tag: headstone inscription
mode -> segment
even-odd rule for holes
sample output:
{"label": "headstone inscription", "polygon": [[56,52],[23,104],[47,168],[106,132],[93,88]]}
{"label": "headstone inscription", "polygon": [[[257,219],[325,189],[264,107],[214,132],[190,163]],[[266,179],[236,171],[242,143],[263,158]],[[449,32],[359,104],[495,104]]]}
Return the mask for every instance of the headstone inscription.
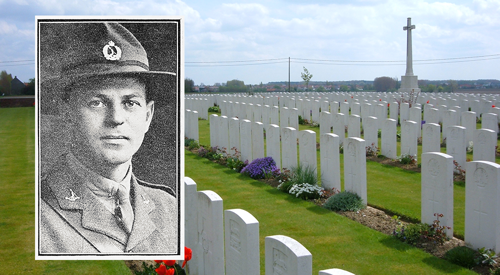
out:
{"label": "headstone inscription", "polygon": [[268,275],[278,274],[289,275],[312,275],[312,254],[301,244],[295,240],[289,237],[281,235],[275,235],[273,236],[269,236],[265,238],[265,274]]}
{"label": "headstone inscription", "polygon": [[226,275],[238,275],[247,274],[260,275],[260,270],[256,267],[260,266],[259,241],[259,223],[255,217],[245,210],[239,209],[224,210],[225,232],[225,249]]}

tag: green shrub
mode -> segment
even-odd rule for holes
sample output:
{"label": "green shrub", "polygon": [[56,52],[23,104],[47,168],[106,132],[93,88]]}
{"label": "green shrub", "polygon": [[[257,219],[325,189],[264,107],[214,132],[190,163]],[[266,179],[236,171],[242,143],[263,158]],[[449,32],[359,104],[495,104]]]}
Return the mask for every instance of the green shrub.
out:
{"label": "green shrub", "polygon": [[458,265],[471,269],[469,268],[476,266],[476,253],[474,250],[464,246],[460,246],[452,249],[446,252],[445,257],[447,260]]}
{"label": "green shrub", "polygon": [[293,185],[294,184],[299,184],[306,183],[310,184],[314,186],[317,185],[317,180],[318,182],[316,170],[308,166],[305,166],[299,163],[296,167],[292,167],[291,170],[291,174],[292,174],[290,179]]}
{"label": "green shrub", "polygon": [[213,107],[209,107],[208,111],[211,112],[215,112],[219,113],[220,112],[220,108],[217,106],[211,106]]}
{"label": "green shrub", "polygon": [[357,194],[346,191],[343,191],[331,197],[325,202],[324,207],[331,210],[336,211],[357,211],[365,207],[361,198]]}
{"label": "green shrub", "polygon": [[191,150],[189,151],[196,149],[198,149],[200,146],[196,140],[192,140],[188,145],[188,150]]}
{"label": "green shrub", "polygon": [[418,223],[414,224],[409,224],[405,226],[398,226],[398,227],[393,233],[394,236],[401,241],[413,245],[415,245],[423,240],[422,236],[422,232],[428,229],[428,226],[424,224]]}
{"label": "green shrub", "polygon": [[247,164],[248,166],[248,161],[243,162],[236,157],[228,157],[227,160],[227,164],[226,162],[227,167],[231,169],[237,171],[235,172],[240,172]]}
{"label": "green shrub", "polygon": [[192,139],[185,138],[185,147],[187,147],[194,141],[196,140]]}
{"label": "green shrub", "polygon": [[496,270],[492,272],[492,275],[500,275],[500,268],[496,269]]}

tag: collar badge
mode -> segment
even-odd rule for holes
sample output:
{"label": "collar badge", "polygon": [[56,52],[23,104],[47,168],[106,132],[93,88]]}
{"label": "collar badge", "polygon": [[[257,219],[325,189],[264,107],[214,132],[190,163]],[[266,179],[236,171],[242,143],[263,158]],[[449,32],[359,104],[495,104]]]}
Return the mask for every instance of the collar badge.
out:
{"label": "collar badge", "polygon": [[69,189],[69,190],[71,194],[71,196],[69,197],[65,197],[65,199],[73,202],[81,198],[79,197],[74,193],[72,189]]}
{"label": "collar badge", "polygon": [[109,41],[103,48],[103,53],[104,57],[108,60],[119,60],[121,57],[122,52],[120,48],[118,46],[117,47],[113,41]]}

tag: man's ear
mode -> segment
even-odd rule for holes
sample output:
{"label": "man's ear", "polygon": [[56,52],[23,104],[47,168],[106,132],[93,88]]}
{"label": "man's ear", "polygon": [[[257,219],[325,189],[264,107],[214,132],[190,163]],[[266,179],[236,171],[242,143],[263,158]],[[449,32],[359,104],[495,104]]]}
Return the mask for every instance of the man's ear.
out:
{"label": "man's ear", "polygon": [[154,111],[154,101],[149,101],[147,104],[146,123],[147,123],[146,132],[148,131],[153,117]]}

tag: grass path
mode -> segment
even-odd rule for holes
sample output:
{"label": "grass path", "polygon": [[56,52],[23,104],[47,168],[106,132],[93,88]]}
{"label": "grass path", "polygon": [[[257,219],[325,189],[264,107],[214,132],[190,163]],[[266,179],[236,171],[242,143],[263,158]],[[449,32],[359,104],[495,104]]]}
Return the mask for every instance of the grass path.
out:
{"label": "grass path", "polygon": [[26,108],[0,108],[0,264],[0,274],[130,274],[123,261],[35,261],[35,130],[35,108],[30,107]]}
{"label": "grass path", "polygon": [[261,274],[264,274],[264,240],[265,236],[282,234],[294,238],[305,246],[313,254],[313,274],[318,274],[319,270],[337,267],[359,274],[475,274],[470,271],[449,263],[403,243],[389,236],[363,226],[344,217],[308,202],[293,197],[256,180],[251,179],[224,167],[197,156],[186,150],[185,167],[185,174],[193,179],[198,185],[198,190],[212,190],[219,194],[224,201],[224,209],[240,208],[249,212],[259,220],[260,228]]}

